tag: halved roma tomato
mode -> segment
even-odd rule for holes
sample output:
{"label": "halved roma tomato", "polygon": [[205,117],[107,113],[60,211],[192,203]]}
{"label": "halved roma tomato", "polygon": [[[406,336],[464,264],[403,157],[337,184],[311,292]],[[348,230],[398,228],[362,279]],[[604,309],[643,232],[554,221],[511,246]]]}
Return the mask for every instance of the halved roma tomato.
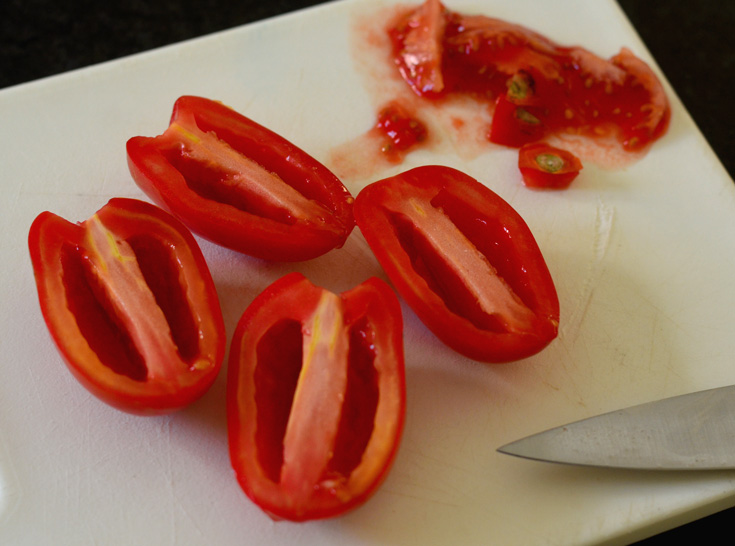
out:
{"label": "halved roma tomato", "polygon": [[519,169],[522,175],[524,183],[527,187],[554,189],[562,189],[568,187],[582,169],[582,165],[579,159],[569,151],[551,146],[542,142],[525,144],[519,151]]}
{"label": "halved roma tomato", "polygon": [[135,182],[155,202],[176,216],[193,231],[218,244],[258,258],[283,261],[298,261],[313,258],[342,245],[354,226],[352,207],[353,198],[338,178],[321,163],[282,137],[220,103],[201,97],[185,96],[176,100],[169,128],[158,137],[133,137],[127,143],[128,164]]}
{"label": "halved roma tomato", "polygon": [[180,409],[200,397],[210,387],[220,370],[225,350],[225,331],[219,303],[210,273],[195,239],[181,223],[163,210],[142,201],[118,198],[111,201],[85,222],[74,224],[50,212],[42,212],[30,227],[29,246],[41,309],[50,333],[73,375],[98,398],[119,409],[136,414],[160,414]]}
{"label": "halved roma tomato", "polygon": [[470,176],[449,167],[425,165],[366,186],[357,196],[354,211],[358,226],[395,288],[434,334],[451,348],[472,359],[489,362],[503,362],[520,359],[537,353],[556,337],[559,318],[559,302],[553,281],[540,250],[527,224],[506,201]]}
{"label": "halved roma tomato", "polygon": [[373,278],[340,295],[316,286],[298,273],[292,273],[275,282],[256,298],[241,317],[233,337],[230,354],[227,391],[228,438],[232,466],[246,495],[273,518],[300,521],[338,516],[364,503],[386,476],[397,451],[403,427],[405,408],[405,385],[401,311],[397,298],[385,282]]}

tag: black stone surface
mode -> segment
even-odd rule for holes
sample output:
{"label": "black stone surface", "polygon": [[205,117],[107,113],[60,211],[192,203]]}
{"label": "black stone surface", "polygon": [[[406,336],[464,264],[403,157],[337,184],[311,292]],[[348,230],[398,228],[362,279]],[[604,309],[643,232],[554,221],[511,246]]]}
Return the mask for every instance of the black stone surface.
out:
{"label": "black stone surface", "polygon": [[[0,5],[0,88],[10,86],[132,54],[321,3],[313,0],[233,0],[169,1],[120,0],[116,2],[29,0],[1,0]],[[735,177],[735,116],[732,105],[733,87],[735,76],[735,48],[730,39],[735,29],[735,3],[727,0],[699,0],[695,2],[664,0],[617,0],[731,176]],[[735,517],[735,509],[729,509],[637,543],[645,546],[668,545],[678,540],[699,544],[731,544],[732,533],[720,534]]]}

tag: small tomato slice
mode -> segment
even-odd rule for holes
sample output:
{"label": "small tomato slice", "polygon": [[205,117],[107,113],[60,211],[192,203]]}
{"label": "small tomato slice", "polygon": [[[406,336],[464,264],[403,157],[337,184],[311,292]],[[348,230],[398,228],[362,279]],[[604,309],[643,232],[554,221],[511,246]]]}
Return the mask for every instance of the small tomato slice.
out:
{"label": "small tomato slice", "polygon": [[342,245],[354,226],[352,207],[353,198],[338,178],[321,163],[282,137],[220,103],[201,97],[185,96],[176,100],[169,128],[158,137],[133,137],[127,143],[128,164],[135,182],[155,202],[176,216],[193,231],[218,244],[258,258],[282,261],[298,261],[313,258]]}
{"label": "small tomato slice", "polygon": [[50,333],[73,375],[98,398],[119,409],[136,414],[162,414],[182,408],[200,397],[210,387],[220,370],[225,350],[225,331],[218,299],[210,273],[195,239],[182,224],[163,210],[142,201],[118,198],[111,201],[85,222],[74,224],[50,212],[41,212],[30,228],[29,245],[41,310]]}
{"label": "small tomato slice", "polygon": [[537,141],[546,134],[546,127],[532,107],[520,105],[511,102],[505,94],[499,96],[496,100],[488,138],[491,142],[511,147],[520,147],[525,144]]}
{"label": "small tomato slice", "polygon": [[401,312],[399,302],[385,282],[372,278],[340,296],[314,285],[299,273],[291,273],[272,284],[254,300],[240,319],[232,340],[228,372],[227,409],[230,458],[240,484],[249,498],[273,518],[300,521],[338,516],[364,503],[385,478],[398,449],[405,414],[405,386]]}
{"label": "small tomato slice", "polygon": [[579,159],[568,151],[539,142],[525,145],[519,150],[519,168],[526,186],[535,188],[562,189],[568,187],[582,169],[582,165]]}
{"label": "small tomato slice", "polygon": [[442,43],[446,22],[445,14],[446,10],[439,0],[428,0],[420,6],[403,17],[396,26],[389,31],[394,50],[394,57],[400,72],[416,94],[420,96],[441,96],[445,90],[445,85],[442,69],[443,47]]}
{"label": "small tomato slice", "polygon": [[476,180],[457,170],[441,166],[423,166],[368,185],[358,194],[355,204],[355,215],[358,226],[395,288],[432,332],[448,346],[471,359],[488,362],[507,362],[535,354],[557,336],[559,304],[554,284],[540,250],[529,228],[517,212],[503,199]]}

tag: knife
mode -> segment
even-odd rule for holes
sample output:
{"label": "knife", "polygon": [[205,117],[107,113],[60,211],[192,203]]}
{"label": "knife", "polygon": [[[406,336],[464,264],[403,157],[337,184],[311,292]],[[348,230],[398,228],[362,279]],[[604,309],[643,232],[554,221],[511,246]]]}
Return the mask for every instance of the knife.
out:
{"label": "knife", "polygon": [[710,470],[735,468],[735,385],[695,392],[646,403],[588,418],[532,435],[498,448],[501,453],[539,461],[588,466],[653,470]]}

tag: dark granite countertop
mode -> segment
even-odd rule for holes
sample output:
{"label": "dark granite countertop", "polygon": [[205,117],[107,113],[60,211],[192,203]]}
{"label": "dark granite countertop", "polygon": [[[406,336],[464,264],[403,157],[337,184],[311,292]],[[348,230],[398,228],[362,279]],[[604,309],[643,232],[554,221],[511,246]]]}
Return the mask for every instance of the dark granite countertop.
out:
{"label": "dark granite countertop", "polygon": [[[4,0],[0,5],[0,88],[14,85],[124,56],[321,3],[313,0],[239,0],[235,2],[208,0],[188,2],[128,0],[106,3],[83,0],[68,3],[45,0]],[[730,107],[735,69],[735,48],[726,39],[735,27],[735,3],[718,0],[700,0],[696,3],[665,0],[617,0],[731,176],[735,178],[735,113]],[[721,535],[718,530],[735,517],[735,509],[730,509],[638,543],[647,546],[671,543],[676,540],[710,544],[724,543],[731,533]]]}

